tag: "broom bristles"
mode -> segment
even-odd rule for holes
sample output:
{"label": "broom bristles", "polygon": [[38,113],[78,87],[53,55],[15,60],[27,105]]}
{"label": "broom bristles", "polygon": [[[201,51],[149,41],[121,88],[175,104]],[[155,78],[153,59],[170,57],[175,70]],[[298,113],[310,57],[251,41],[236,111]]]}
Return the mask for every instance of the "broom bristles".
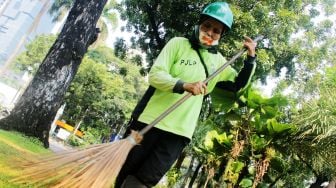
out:
{"label": "broom bristles", "polygon": [[79,188],[82,187],[95,187],[109,188],[112,186],[128,155],[133,146],[141,142],[142,137],[137,131],[132,131],[131,135],[127,139],[123,139],[115,142],[95,145],[85,149],[69,151],[59,154],[21,165],[24,169],[21,176],[12,180],[12,182],[23,183],[30,185],[39,185],[52,184],[54,188],[63,187]]}

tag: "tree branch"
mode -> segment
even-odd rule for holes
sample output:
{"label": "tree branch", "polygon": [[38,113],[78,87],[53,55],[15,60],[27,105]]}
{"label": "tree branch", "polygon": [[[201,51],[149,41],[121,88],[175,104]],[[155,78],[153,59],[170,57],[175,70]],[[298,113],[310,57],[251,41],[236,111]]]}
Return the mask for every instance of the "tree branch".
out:
{"label": "tree branch", "polygon": [[152,29],[152,31],[155,37],[155,39],[157,43],[160,50],[164,47],[164,42],[160,37],[160,35],[158,29],[159,29],[155,19],[155,9],[156,9],[158,5],[157,3],[153,4],[153,6],[149,6],[146,2],[145,7],[145,9],[147,13]]}

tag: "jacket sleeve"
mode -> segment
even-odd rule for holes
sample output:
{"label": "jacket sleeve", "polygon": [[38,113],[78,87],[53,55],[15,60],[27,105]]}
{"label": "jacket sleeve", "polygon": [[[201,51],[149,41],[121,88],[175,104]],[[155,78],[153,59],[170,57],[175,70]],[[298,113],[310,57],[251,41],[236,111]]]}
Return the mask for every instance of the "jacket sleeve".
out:
{"label": "jacket sleeve", "polygon": [[234,81],[222,81],[217,83],[215,87],[219,88],[233,92],[235,92],[235,93],[246,87],[250,81],[252,76],[254,73],[256,65],[255,66],[255,61],[256,57],[247,56],[246,60],[244,61],[244,65],[243,67],[238,74]]}
{"label": "jacket sleeve", "polygon": [[173,92],[176,85],[183,85],[183,81],[179,81],[179,78],[175,78],[170,74],[170,70],[173,64],[175,63],[178,51],[178,46],[179,41],[178,38],[173,38],[164,47],[155,61],[149,73],[149,84],[157,89],[164,91]]}

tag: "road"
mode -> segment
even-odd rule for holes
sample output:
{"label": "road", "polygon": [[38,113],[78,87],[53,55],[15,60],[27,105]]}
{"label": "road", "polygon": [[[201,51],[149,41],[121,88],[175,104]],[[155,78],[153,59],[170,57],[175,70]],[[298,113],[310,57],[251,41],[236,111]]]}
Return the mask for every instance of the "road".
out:
{"label": "road", "polygon": [[49,139],[49,149],[54,152],[56,153],[60,153],[60,152],[72,149],[70,146],[66,146],[62,143],[64,142],[58,141],[55,139],[51,137]]}

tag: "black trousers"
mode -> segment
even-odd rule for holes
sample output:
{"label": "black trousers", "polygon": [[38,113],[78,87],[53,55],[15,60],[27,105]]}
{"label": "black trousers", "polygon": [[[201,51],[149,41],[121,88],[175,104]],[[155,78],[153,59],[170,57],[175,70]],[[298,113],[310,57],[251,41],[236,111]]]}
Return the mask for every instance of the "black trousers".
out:
{"label": "black trousers", "polygon": [[[189,138],[181,136],[168,132],[153,127],[153,128],[146,133],[141,143],[132,148],[116,180],[115,188],[120,188],[122,184],[128,175],[134,176],[141,182],[148,187],[152,187],[155,186],[169,169],[179,156],[186,145],[190,142]],[[145,124],[134,120],[130,125],[125,134],[125,135],[130,133],[130,130],[140,130],[148,124]]]}

